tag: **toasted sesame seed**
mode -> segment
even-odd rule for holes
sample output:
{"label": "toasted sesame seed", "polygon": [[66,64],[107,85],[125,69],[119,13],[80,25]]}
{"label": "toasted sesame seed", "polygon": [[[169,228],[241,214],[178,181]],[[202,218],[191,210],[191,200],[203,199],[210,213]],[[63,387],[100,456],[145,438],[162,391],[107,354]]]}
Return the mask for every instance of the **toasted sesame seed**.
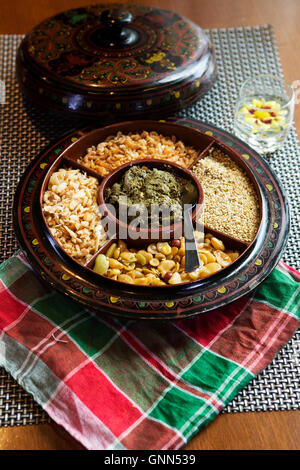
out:
{"label": "toasted sesame seed", "polygon": [[243,169],[236,164],[231,158],[219,149],[213,148],[207,156],[197,162],[192,170],[199,179],[203,187],[205,196],[204,223],[209,227],[236,238],[248,244],[252,242],[258,230],[260,218],[260,208],[256,191],[253,184]]}

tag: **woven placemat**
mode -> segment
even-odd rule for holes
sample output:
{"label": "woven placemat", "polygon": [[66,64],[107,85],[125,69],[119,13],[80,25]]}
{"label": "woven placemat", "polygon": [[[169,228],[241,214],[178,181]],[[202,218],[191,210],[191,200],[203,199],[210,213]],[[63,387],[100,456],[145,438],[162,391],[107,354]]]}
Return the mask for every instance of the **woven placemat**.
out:
{"label": "woven placemat", "polygon": [[[35,109],[23,100],[15,79],[15,55],[22,35],[1,35],[0,40],[0,79],[6,83],[6,104],[0,105],[1,171],[2,175],[0,185],[0,261],[8,258],[17,248],[12,226],[11,210],[13,195],[19,178],[32,158],[44,147],[75,125],[62,118],[52,117]],[[179,113],[178,116],[210,122],[232,132],[233,107],[239,87],[244,80],[255,73],[271,73],[282,75],[281,67],[271,25],[251,27],[223,29],[206,31],[210,37],[215,49],[218,69],[218,79],[208,94],[192,106]],[[271,410],[291,410],[300,408],[300,388],[299,384],[300,370],[300,333],[298,332],[294,337],[281,351],[269,366],[235,397],[223,412],[237,412]],[[291,234],[283,258],[286,263],[299,270],[300,239],[296,229],[299,225],[299,216],[297,212],[300,202],[298,177],[295,171],[295,159],[300,160],[300,149],[295,129],[293,128],[285,145],[280,151],[266,157],[285,187],[290,199],[292,226]],[[0,368],[0,426],[36,424],[50,422],[50,418],[34,401],[4,370]]]}

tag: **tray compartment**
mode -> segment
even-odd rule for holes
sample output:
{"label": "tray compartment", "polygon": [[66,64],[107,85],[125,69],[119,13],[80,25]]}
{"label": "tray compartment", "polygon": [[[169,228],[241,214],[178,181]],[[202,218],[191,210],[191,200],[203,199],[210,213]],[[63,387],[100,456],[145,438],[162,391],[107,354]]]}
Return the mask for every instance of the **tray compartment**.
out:
{"label": "tray compartment", "polygon": [[199,156],[200,155],[208,150],[214,140],[211,136],[198,132],[193,129],[176,124],[163,121],[154,121],[148,120],[142,121],[134,121],[115,124],[110,126],[95,130],[80,138],[64,151],[64,158],[69,162],[73,161],[83,169],[88,167],[78,162],[78,160],[85,156],[88,148],[99,145],[97,144],[104,142],[107,137],[115,135],[119,132],[124,134],[133,133],[141,133],[144,131],[155,131],[159,134],[170,137],[174,135],[187,146],[192,146],[198,151],[194,161],[198,160]]}
{"label": "tray compartment", "polygon": [[[56,238],[52,234],[50,228],[48,224],[43,210],[43,206],[44,194],[48,187],[49,181],[52,175],[60,169],[62,168],[67,169],[79,169],[82,173],[87,175],[87,176],[96,178],[100,186],[102,179],[100,175],[95,173],[88,169],[84,168],[76,162],[66,157],[64,151],[54,162],[50,167],[47,172],[42,184],[40,192],[39,201],[41,217],[47,231],[47,236],[57,252],[71,258],[71,260],[77,263],[81,266],[84,266],[85,263],[80,262],[70,254],[66,251]],[[104,245],[106,242],[104,240]]]}
{"label": "tray compartment", "polygon": [[[210,279],[217,274],[219,276],[223,272],[233,268],[240,260],[244,255],[246,251],[249,247],[242,242],[234,238],[215,230],[211,229],[205,229],[205,234],[211,233],[215,237],[219,239],[224,243],[226,251],[240,252],[238,258],[232,262],[229,266],[223,268],[219,271],[208,276],[202,279],[197,280],[198,283],[205,283],[209,279]],[[104,276],[97,273],[93,270],[94,264],[96,259],[99,254],[105,254],[111,245],[118,242],[118,238],[112,237],[111,239],[107,240],[91,258],[84,265],[92,274],[101,278],[108,278]],[[146,250],[149,244],[149,242],[142,246],[138,248],[130,243],[131,242],[126,242],[127,248],[129,249],[133,248],[137,251],[142,250]],[[127,284],[120,281],[117,281],[113,279],[109,280],[119,284]],[[166,286],[154,286],[156,287],[165,288],[170,286],[168,285]],[[188,284],[184,282],[179,285]],[[153,286],[144,286],[147,287],[153,288]],[[171,240],[167,240],[165,241],[170,242]],[[192,280],[187,283],[192,283]]]}
{"label": "tray compartment", "polygon": [[[262,224],[263,216],[263,201],[260,187],[258,182],[255,176],[247,164],[245,159],[237,154],[235,151],[228,146],[216,140],[210,146],[207,152],[203,152],[199,157],[195,163],[189,168],[192,172],[194,168],[201,160],[211,155],[213,159],[213,152],[218,150],[232,161],[246,176],[249,180],[254,190],[257,200],[258,210],[258,214],[257,225],[255,234],[251,240],[247,241],[243,240],[242,236],[240,237],[231,235],[231,234],[219,228],[213,228],[210,224],[205,224],[207,229],[214,230],[219,233],[230,238],[234,238],[239,241],[243,244],[250,245],[254,242],[260,230]],[[201,182],[201,178],[198,176],[199,181]],[[205,184],[204,186],[204,194],[205,192]],[[227,210],[230,211],[230,208]]]}

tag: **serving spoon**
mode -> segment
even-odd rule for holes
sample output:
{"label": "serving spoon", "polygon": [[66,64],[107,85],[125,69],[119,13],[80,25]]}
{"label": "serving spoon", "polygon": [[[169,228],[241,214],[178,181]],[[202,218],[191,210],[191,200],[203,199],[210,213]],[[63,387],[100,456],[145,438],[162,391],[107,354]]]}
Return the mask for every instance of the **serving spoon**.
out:
{"label": "serving spoon", "polygon": [[199,256],[197,245],[194,235],[194,231],[192,219],[192,206],[189,204],[184,204],[184,226],[185,248],[185,272],[192,272],[201,266],[201,262]]}

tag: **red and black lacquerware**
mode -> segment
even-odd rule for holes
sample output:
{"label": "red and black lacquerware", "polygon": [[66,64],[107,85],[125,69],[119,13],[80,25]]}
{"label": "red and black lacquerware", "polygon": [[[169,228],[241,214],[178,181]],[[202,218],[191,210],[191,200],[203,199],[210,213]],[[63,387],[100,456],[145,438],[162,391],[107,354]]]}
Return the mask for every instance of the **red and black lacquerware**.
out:
{"label": "red and black lacquerware", "polygon": [[209,89],[216,76],[214,53],[209,40],[201,28],[191,21],[175,13],[155,7],[125,4],[113,4],[109,5],[94,5],[66,11],[44,21],[27,34],[17,51],[17,76],[21,89],[26,97],[36,105],[48,111],[62,113],[68,117],[95,118],[105,119],[105,123],[135,117],[149,118],[149,116],[159,119],[164,115],[169,115],[195,101]]}
{"label": "red and black lacquerware", "polygon": [[[224,305],[252,291],[270,272],[275,266],[279,259],[287,239],[289,228],[289,212],[286,198],[277,178],[263,158],[238,139],[225,132],[210,125],[193,121],[171,119],[166,122],[146,121],[134,121],[116,124],[99,129],[83,129],[71,133],[40,154],[29,166],[18,186],[14,202],[14,227],[19,242],[32,265],[48,284],[97,312],[138,319],[179,319],[199,314]],[[226,248],[240,251],[240,257],[229,266],[205,279],[178,285],[154,287],[131,285],[109,279],[96,273],[92,270],[96,254],[84,267],[67,255],[50,234],[42,214],[41,201],[51,174],[61,166],[79,168],[102,181],[102,177],[78,163],[77,159],[85,154],[87,148],[120,131],[125,133],[155,130],[164,135],[174,135],[188,145],[194,146],[198,151],[197,160],[206,156],[212,147],[219,148],[226,153],[244,169],[256,189],[260,206],[261,218],[256,237],[250,245],[207,227],[205,229],[224,241]],[[97,253],[105,252],[113,240],[109,240]]]}

